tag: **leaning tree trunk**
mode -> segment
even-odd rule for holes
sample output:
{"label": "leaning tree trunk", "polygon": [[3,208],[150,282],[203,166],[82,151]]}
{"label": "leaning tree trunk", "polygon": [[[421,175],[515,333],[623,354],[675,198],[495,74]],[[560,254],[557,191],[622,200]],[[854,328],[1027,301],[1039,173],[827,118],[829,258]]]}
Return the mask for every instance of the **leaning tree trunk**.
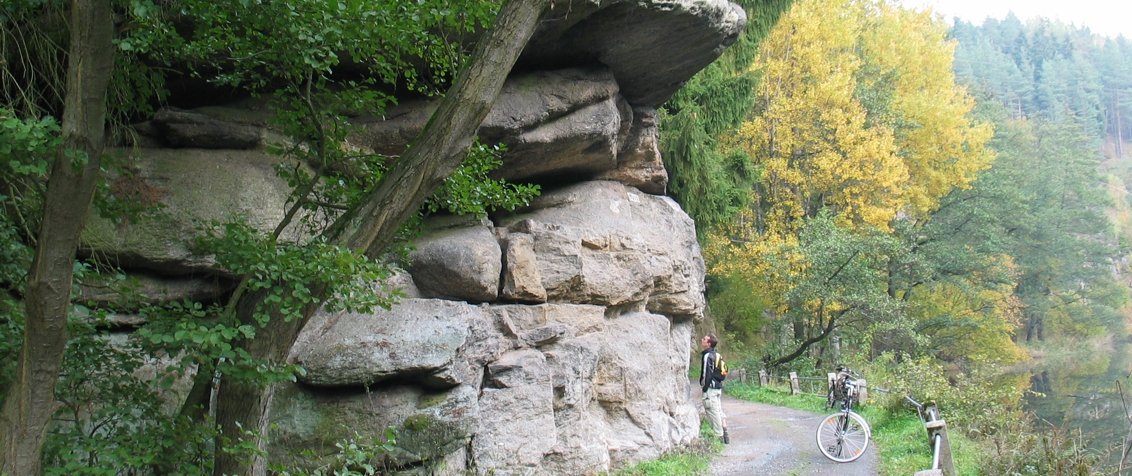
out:
{"label": "leaning tree trunk", "polygon": [[[99,170],[104,144],[107,89],[112,70],[114,52],[112,43],[113,29],[110,0],[74,0],[71,9],[71,35],[62,128],[64,143],[51,168],[36,251],[29,274],[25,300],[27,313],[23,342],[15,377],[0,415],[0,473],[12,476],[36,476],[40,474],[40,458],[48,425],[56,409],[55,389],[68,338],[67,323],[73,275],[73,263],[80,233],[88,215]],[[77,158],[86,156],[85,164]]]}
{"label": "leaning tree trunk", "polygon": [[[479,127],[497,98],[506,77],[550,4],[550,0],[510,0],[500,10],[494,27],[478,44],[470,61],[421,133],[383,179],[379,186],[364,199],[361,206],[335,225],[340,228],[337,243],[355,250],[363,250],[371,256],[380,255],[392,242],[398,229],[460,164],[467,155]],[[246,439],[239,428],[257,430],[266,437],[273,387],[250,386],[226,380],[221,383],[217,406],[217,420],[225,437],[235,442]],[[304,318],[285,323],[276,318],[250,341],[235,343],[248,350],[252,357],[277,361],[282,359],[314,309],[307,309]],[[263,457],[241,458],[217,451],[214,475],[262,476],[266,469]],[[238,316],[242,324],[254,324],[251,313],[262,296],[254,293],[241,298],[237,306]],[[263,450],[265,442],[261,440],[256,443]]]}

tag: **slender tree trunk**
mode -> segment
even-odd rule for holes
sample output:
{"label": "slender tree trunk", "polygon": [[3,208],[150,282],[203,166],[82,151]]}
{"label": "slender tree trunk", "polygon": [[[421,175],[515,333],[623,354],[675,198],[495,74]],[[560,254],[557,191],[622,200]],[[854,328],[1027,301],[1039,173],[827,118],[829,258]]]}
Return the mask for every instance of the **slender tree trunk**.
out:
{"label": "slender tree trunk", "polygon": [[[71,34],[67,76],[67,89],[62,124],[64,143],[51,168],[36,252],[29,275],[25,300],[27,312],[23,343],[15,376],[0,416],[0,472],[13,476],[36,476],[40,474],[40,458],[48,425],[57,407],[54,393],[68,338],[67,323],[73,275],[73,264],[79,236],[89,211],[104,145],[107,88],[112,70],[114,52],[112,43],[113,29],[110,0],[74,0],[71,9]],[[76,159],[84,154],[87,160],[85,164]]]}
{"label": "slender tree trunk", "polygon": [[1116,139],[1116,154],[1118,159],[1123,157],[1123,135],[1121,119],[1119,93],[1118,89],[1114,91],[1114,107]]}
{"label": "slender tree trunk", "polygon": [[[496,100],[505,79],[550,4],[550,0],[509,0],[501,9],[493,29],[478,43],[472,58],[424,129],[405,154],[393,166],[379,185],[362,203],[360,208],[347,216],[333,227],[337,243],[373,256],[381,255],[392,242],[398,229],[460,164],[467,155],[477,130]],[[234,441],[241,441],[244,437],[236,426],[237,421],[246,429],[258,429],[265,437],[273,389],[222,381],[217,406],[217,419],[224,436]],[[285,323],[278,319],[259,331],[251,342],[237,342],[255,358],[278,360],[283,358],[314,309],[308,309],[304,318]],[[263,458],[237,459],[218,450],[214,470],[215,475],[261,476],[266,472]],[[251,311],[263,296],[253,293],[243,297],[237,306],[238,316],[242,323],[251,323]],[[257,443],[262,450],[265,442],[261,440]]]}

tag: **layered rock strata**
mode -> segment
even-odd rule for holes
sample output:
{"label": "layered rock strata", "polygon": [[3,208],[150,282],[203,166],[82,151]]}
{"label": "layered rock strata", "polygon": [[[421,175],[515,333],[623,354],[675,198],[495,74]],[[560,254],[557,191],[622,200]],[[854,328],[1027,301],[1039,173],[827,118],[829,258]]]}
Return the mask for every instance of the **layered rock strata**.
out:
{"label": "layered rock strata", "polygon": [[[699,423],[687,377],[693,323],[703,312],[704,267],[691,219],[665,193],[667,178],[658,147],[657,108],[694,73],[717,57],[742,29],[746,17],[738,6],[721,0],[652,0],[640,2],[590,0],[559,3],[522,54],[518,68],[479,131],[482,140],[507,144],[498,178],[544,184],[544,193],[526,208],[480,220],[438,216],[428,221],[405,270],[393,280],[409,296],[389,310],[369,314],[320,312],[311,319],[288,356],[308,371],[298,382],[279,386],[270,408],[272,459],[285,464],[312,465],[334,452],[337,440],[385,435],[390,428],[397,440],[388,465],[435,474],[595,475],[618,465],[654,457],[697,438]],[[117,224],[93,218],[83,237],[83,250],[136,274],[148,301],[221,299],[232,290],[232,276],[190,247],[202,222],[240,220],[262,231],[272,231],[283,215],[290,190],[274,171],[281,159],[265,152],[268,143],[288,140],[271,127],[261,103],[242,102],[225,106],[161,112],[137,127],[139,147],[116,151],[136,160],[131,185],[164,204],[168,220]],[[359,115],[350,119],[361,131],[350,138],[349,148],[398,155],[424,126],[436,103],[406,100],[382,116]],[[84,299],[111,302],[116,295],[96,285],[84,290]],[[289,229],[280,240],[300,242],[309,235]],[[126,315],[123,326],[144,323]]]}

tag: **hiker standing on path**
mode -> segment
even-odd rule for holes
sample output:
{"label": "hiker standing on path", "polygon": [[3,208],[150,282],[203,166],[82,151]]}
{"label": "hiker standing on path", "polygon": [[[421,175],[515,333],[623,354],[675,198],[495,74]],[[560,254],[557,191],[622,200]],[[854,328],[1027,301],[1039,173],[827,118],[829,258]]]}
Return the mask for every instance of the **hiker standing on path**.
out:
{"label": "hiker standing on path", "polygon": [[717,375],[720,358],[715,348],[718,343],[718,338],[713,334],[709,333],[700,340],[703,347],[702,356],[702,363],[700,380],[703,396],[703,402],[707,418],[712,429],[724,444],[729,444],[729,436],[727,432],[726,419],[722,409],[720,398],[723,386],[723,375]]}

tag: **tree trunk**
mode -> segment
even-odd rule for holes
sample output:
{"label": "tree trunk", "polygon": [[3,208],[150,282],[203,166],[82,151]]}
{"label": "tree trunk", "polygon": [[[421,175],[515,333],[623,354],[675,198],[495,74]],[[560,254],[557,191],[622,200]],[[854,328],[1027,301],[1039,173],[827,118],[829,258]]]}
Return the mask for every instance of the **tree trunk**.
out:
{"label": "tree trunk", "polygon": [[[13,476],[36,476],[40,474],[40,458],[48,425],[57,407],[54,393],[68,339],[67,322],[72,286],[74,257],[80,233],[86,221],[99,172],[104,143],[107,89],[113,66],[113,25],[110,0],[75,0],[71,6],[72,26],[68,60],[67,89],[62,124],[64,143],[51,168],[36,251],[29,274],[25,300],[27,311],[23,343],[15,376],[0,416],[0,472]],[[84,155],[87,159],[85,165],[76,158]],[[78,152],[74,157],[67,156],[69,151]]]}
{"label": "tree trunk", "polygon": [[1121,121],[1119,93],[1119,88],[1114,91],[1114,104],[1116,140],[1116,154],[1118,159],[1123,158],[1123,127]]}
{"label": "tree trunk", "polygon": [[[510,0],[501,9],[494,27],[477,45],[475,52],[436,112],[405,154],[396,162],[376,189],[363,200],[361,207],[335,224],[336,243],[378,257],[391,244],[400,225],[415,213],[427,198],[460,164],[467,155],[477,130],[494,103],[509,72],[550,4],[550,0]],[[225,437],[235,442],[244,438],[236,425],[239,421],[245,429],[257,429],[266,437],[267,412],[272,398],[272,388],[242,385],[224,381],[221,385],[217,407],[217,420]],[[314,309],[304,311],[304,318],[285,323],[278,319],[259,331],[252,341],[235,343],[246,348],[253,357],[274,360],[282,359]],[[262,459],[234,458],[218,450],[213,474],[263,476],[265,468]],[[242,297],[237,308],[241,323],[251,323],[251,311],[263,296],[254,294]],[[262,450],[265,442],[261,440],[257,444]]]}

